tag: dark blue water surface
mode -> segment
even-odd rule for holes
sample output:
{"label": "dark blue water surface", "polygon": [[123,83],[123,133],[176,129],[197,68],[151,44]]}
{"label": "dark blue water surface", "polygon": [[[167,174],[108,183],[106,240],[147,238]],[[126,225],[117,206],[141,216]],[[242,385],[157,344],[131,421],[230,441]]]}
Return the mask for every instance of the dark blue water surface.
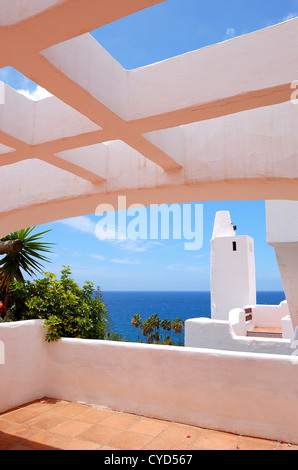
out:
{"label": "dark blue water surface", "polygon": [[[183,321],[192,318],[206,317],[211,318],[210,305],[210,292],[113,292],[103,292],[103,300],[107,308],[116,333],[118,333],[128,341],[137,341],[137,329],[131,325],[131,318],[136,314],[140,314],[143,321],[151,315],[156,313],[161,320],[165,319],[172,320],[178,317]],[[257,304],[278,305],[281,301],[285,300],[285,296],[283,292],[257,292]],[[172,332],[173,340],[177,341],[178,337]],[[146,341],[141,334],[140,339]]]}

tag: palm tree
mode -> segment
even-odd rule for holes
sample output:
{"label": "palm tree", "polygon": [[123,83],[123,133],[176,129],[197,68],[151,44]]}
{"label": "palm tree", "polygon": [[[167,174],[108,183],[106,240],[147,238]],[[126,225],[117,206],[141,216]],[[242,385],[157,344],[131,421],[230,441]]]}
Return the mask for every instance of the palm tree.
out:
{"label": "palm tree", "polygon": [[159,342],[161,338],[161,336],[159,332],[160,324],[160,318],[159,320],[157,313],[153,314],[148,318],[148,320],[151,324],[153,328],[153,340],[156,340],[154,341]]}
{"label": "palm tree", "polygon": [[138,343],[139,341],[139,331],[141,324],[142,320],[141,322],[141,315],[137,314],[133,316],[131,320],[131,324],[137,328],[138,332]]}
{"label": "palm tree", "polygon": [[12,240],[0,241],[0,255],[6,254],[9,253],[19,253],[23,248],[23,243],[21,240],[15,239],[17,240]]}
{"label": "palm tree", "polygon": [[167,331],[169,334],[169,339],[171,336],[172,323],[171,320],[165,319],[161,321],[161,326],[164,330],[166,334]]}
{"label": "palm tree", "polygon": [[172,329],[173,329],[175,333],[179,335],[179,345],[181,345],[181,334],[183,330],[184,325],[184,321],[183,323],[180,318],[177,318],[172,321]]}
{"label": "palm tree", "polygon": [[147,338],[147,342],[152,342],[152,334],[154,330],[154,326],[151,320],[149,319],[145,319],[141,324],[141,326],[140,326],[143,332],[143,335]]}
{"label": "palm tree", "polygon": [[14,281],[25,282],[23,272],[31,276],[36,272],[41,272],[42,266],[41,262],[49,262],[49,260],[43,253],[52,251],[48,248],[54,244],[42,242],[40,240],[44,234],[50,231],[46,231],[36,234],[32,234],[35,227],[29,228],[14,232],[0,240],[0,254],[5,254],[4,258],[1,259],[0,264],[0,291],[4,292],[4,307],[8,306],[9,295],[8,291],[11,284]]}

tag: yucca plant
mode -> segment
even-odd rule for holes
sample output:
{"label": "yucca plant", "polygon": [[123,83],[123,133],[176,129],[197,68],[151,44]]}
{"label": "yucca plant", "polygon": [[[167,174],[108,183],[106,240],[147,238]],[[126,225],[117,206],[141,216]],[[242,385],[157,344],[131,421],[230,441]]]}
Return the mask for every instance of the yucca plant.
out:
{"label": "yucca plant", "polygon": [[0,261],[0,289],[4,294],[4,306],[7,307],[9,298],[9,289],[12,281],[25,282],[24,275],[25,273],[31,276],[37,272],[41,272],[43,267],[42,263],[51,261],[45,256],[46,252],[51,253],[50,247],[54,244],[42,242],[41,239],[50,230],[34,234],[32,232],[36,227],[29,228],[14,232],[8,235],[0,240],[0,248],[2,248],[1,254],[6,253],[4,257]]}

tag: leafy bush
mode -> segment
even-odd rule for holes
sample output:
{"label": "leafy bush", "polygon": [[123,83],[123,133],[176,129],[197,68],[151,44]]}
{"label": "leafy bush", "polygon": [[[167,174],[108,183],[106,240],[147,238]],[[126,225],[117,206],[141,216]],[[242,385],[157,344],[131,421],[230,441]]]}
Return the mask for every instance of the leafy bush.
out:
{"label": "leafy bush", "polygon": [[59,340],[62,337],[80,338],[89,339],[117,339],[117,335],[114,334],[109,318],[108,313],[103,302],[101,291],[99,289],[95,290],[94,284],[87,281],[81,289],[70,277],[71,273],[70,268],[64,266],[59,281],[53,273],[44,273],[45,278],[34,280],[33,282],[25,281],[24,283],[18,282],[13,282],[10,287],[10,300],[8,320],[44,319],[47,330],[46,341],[50,342]]}

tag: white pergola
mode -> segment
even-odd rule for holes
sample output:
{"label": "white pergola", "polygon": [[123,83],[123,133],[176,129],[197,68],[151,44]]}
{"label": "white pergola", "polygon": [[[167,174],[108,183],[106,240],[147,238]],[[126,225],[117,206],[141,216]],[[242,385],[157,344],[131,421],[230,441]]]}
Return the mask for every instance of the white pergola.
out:
{"label": "white pergola", "polygon": [[291,100],[293,92],[292,82],[298,79],[298,18],[250,34],[134,70],[125,70],[88,32],[164,0],[4,0],[0,0],[0,67],[11,66],[51,93],[51,97],[35,102],[4,85],[4,104],[0,105],[0,179],[1,183],[0,236],[25,227],[76,216],[93,213],[99,204],[110,203],[117,207],[117,195],[126,195],[128,204],[144,204],[214,200],[298,199],[298,108]]}

